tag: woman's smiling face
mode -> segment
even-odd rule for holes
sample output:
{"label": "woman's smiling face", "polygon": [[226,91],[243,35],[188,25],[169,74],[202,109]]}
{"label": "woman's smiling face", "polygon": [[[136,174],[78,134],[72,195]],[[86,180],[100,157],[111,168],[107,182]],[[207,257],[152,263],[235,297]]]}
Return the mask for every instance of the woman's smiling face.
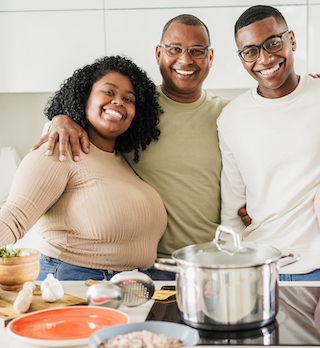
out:
{"label": "woman's smiling face", "polygon": [[[267,98],[277,98],[290,93],[297,87],[298,79],[294,71],[294,52],[296,48],[295,34],[291,31],[282,37],[283,45],[282,49],[274,53],[267,53],[263,47],[260,48],[260,57],[255,61],[248,63],[244,61],[240,58],[244,67],[248,72],[259,84],[258,89],[260,94]],[[269,17],[251,24],[238,30],[236,37],[236,41],[239,51],[246,47],[253,45],[261,45],[268,37],[280,35],[288,30],[287,25],[283,22],[279,22],[273,17]]]}
{"label": "woman's smiling face", "polygon": [[102,150],[112,152],[114,147],[115,142],[118,136],[122,134],[129,128],[136,113],[135,102],[135,92],[131,81],[128,77],[116,72],[109,72],[99,80],[93,84],[91,92],[86,105],[86,117],[88,122],[87,131],[91,142]]}

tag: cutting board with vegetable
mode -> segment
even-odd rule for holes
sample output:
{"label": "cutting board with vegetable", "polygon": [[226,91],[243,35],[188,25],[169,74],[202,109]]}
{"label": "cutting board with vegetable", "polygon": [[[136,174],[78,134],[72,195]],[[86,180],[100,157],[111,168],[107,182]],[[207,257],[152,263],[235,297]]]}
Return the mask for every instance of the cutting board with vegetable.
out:
{"label": "cutting board with vegetable", "polygon": [[[65,294],[60,300],[51,303],[42,301],[41,293],[40,288],[37,284],[36,289],[33,293],[33,298],[29,309],[26,313],[27,313],[33,312],[46,309],[50,309],[60,307],[65,307],[75,305],[86,304],[86,300],[71,295]],[[0,288],[0,327],[6,327],[9,322],[13,319],[22,315],[25,313],[19,313],[14,310],[13,304],[18,294],[18,291],[7,291]]]}

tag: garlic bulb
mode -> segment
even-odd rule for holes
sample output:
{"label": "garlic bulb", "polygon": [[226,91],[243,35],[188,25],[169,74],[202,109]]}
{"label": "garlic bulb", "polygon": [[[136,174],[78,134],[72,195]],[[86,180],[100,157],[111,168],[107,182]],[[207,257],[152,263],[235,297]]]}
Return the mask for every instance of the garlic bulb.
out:
{"label": "garlic bulb", "polygon": [[34,283],[32,282],[25,282],[22,289],[18,294],[17,298],[14,302],[13,307],[15,311],[22,313],[26,312],[29,308],[31,304],[33,296],[33,292],[36,287]]}
{"label": "garlic bulb", "polygon": [[58,300],[64,296],[64,291],[62,286],[58,279],[54,278],[53,274],[48,274],[46,278],[42,283],[40,289],[41,289],[42,299],[46,302],[54,302]]}

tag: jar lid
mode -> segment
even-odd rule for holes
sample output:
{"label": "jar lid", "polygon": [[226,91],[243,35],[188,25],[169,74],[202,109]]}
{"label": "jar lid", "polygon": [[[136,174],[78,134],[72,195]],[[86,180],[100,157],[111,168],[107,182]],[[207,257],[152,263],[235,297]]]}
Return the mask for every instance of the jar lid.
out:
{"label": "jar lid", "polygon": [[[281,256],[281,252],[277,249],[271,246],[263,244],[250,242],[244,242],[240,243],[240,235],[228,226],[220,225],[217,229],[215,238],[212,242],[188,246],[175,251],[172,256],[176,261],[178,263],[182,263],[191,266],[195,266],[205,268],[239,268],[257,266],[265,264],[269,264],[278,260]],[[222,232],[232,235],[233,240],[223,241],[219,239]]]}

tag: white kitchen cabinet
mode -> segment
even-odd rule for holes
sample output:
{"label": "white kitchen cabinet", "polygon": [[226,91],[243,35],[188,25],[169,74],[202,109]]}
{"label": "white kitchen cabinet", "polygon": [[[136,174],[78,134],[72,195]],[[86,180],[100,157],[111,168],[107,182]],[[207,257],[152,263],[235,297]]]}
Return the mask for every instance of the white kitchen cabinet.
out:
{"label": "white kitchen cabinet", "polygon": [[201,9],[216,7],[223,7],[238,6],[247,7],[259,4],[269,5],[273,6],[278,5],[305,5],[309,2],[320,1],[318,0],[265,0],[261,2],[254,0],[186,0],[160,0],[162,1],[138,0],[133,1],[131,0],[104,0],[104,5],[105,9],[142,9],[151,8],[155,9],[160,8],[164,9],[164,8],[192,10],[194,8],[203,8]]}
{"label": "white kitchen cabinet", "polygon": [[[213,67],[204,84],[204,88],[219,89],[250,88],[256,84],[243,68],[239,58],[233,36],[233,26],[239,15],[248,7],[257,3],[255,0],[174,0],[151,1],[147,0],[16,0],[0,0],[0,93],[23,92],[51,92],[57,90],[64,79],[71,75],[74,70],[106,54],[126,54],[147,71],[157,84],[162,83],[155,57],[155,47],[159,42],[163,26],[170,19],[179,14],[188,13],[195,15],[206,23],[211,33],[212,46],[215,52]],[[319,14],[320,0],[265,0],[264,3],[277,6],[287,19],[289,26],[296,34],[298,45],[295,55],[296,69],[299,74],[319,71],[317,58],[320,50],[317,44],[319,29]]]}
{"label": "white kitchen cabinet", "polygon": [[13,92],[51,92],[57,90],[64,79],[70,76],[75,69],[84,65],[105,54],[105,42],[102,10],[83,10],[81,11],[46,11],[0,12],[0,45],[1,49],[0,62],[0,93]]}
{"label": "white kitchen cabinet", "polygon": [[[212,45],[214,49],[214,63],[210,73],[204,84],[204,88],[221,89],[230,88],[234,89],[241,88],[249,88],[255,85],[254,81],[243,68],[237,53],[237,49],[234,39],[234,24],[245,8],[243,6],[221,7],[212,6],[205,9],[199,8],[187,9],[183,11],[179,8],[152,8],[138,9],[106,10],[105,15],[107,46],[107,54],[125,53],[132,58],[147,71],[157,84],[161,83],[161,78],[155,57],[155,47],[160,41],[162,29],[165,23],[173,17],[182,13],[190,13],[201,19],[208,27],[210,32]],[[290,28],[294,30],[298,43],[298,49],[295,55],[296,69],[301,74],[306,74],[307,68],[307,6],[303,5],[295,6],[284,6],[278,7],[287,20]],[[123,31],[125,23],[131,24]]]}
{"label": "white kitchen cabinet", "polygon": [[50,0],[0,0],[0,11],[41,11],[64,10],[78,10],[99,9],[103,9],[104,0]]}
{"label": "white kitchen cabinet", "polygon": [[318,4],[310,5],[309,8],[308,26],[309,30],[308,53],[308,72],[313,73],[320,73],[320,47],[319,43],[320,25],[319,19],[320,17],[320,0]]}

